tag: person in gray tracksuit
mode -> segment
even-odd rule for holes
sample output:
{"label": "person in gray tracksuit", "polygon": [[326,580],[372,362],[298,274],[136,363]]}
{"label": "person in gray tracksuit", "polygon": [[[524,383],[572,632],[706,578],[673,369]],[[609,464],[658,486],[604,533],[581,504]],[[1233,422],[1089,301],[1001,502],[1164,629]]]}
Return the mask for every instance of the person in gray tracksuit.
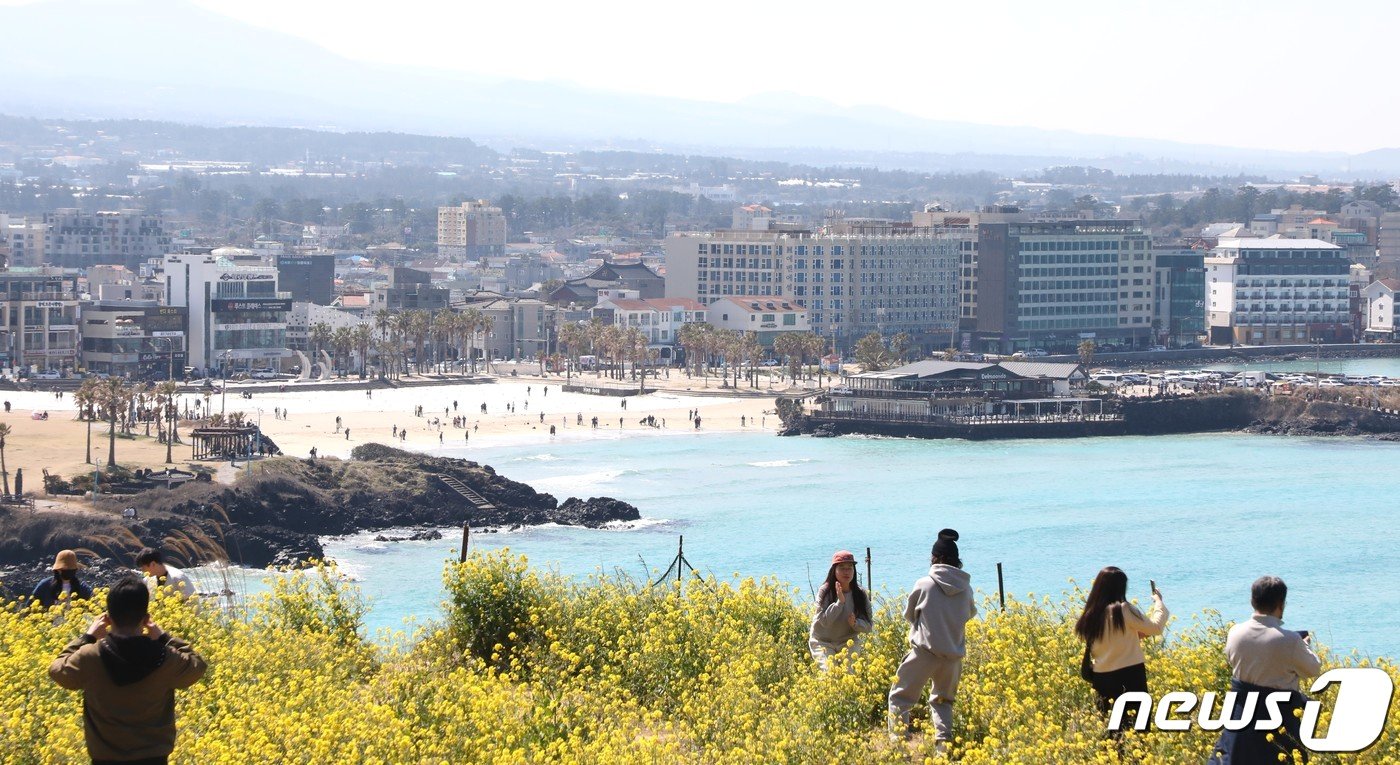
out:
{"label": "person in gray tracksuit", "polygon": [[890,732],[907,736],[910,729],[910,711],[917,703],[925,686],[931,684],[929,705],[931,710],[934,736],[937,742],[946,742],[952,738],[953,709],[965,651],[965,624],[977,614],[969,575],[963,571],[957,544],[958,532],[943,528],[933,546],[930,573],[916,582],[909,596],[904,615],[910,626],[909,637],[910,649],[900,666],[888,697]]}

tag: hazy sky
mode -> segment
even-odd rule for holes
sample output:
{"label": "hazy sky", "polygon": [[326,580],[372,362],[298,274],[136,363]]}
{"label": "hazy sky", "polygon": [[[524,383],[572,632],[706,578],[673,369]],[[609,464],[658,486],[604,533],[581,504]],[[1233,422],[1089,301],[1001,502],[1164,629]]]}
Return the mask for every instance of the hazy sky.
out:
{"label": "hazy sky", "polygon": [[822,98],[844,105],[877,104],[932,118],[1276,149],[1361,151],[1400,144],[1400,101],[1390,80],[1400,4],[1351,0],[1345,3],[1221,0],[1087,0],[979,2],[733,2],[464,0],[194,0],[201,6],[245,21],[306,38],[347,57],[462,71],[496,77],[565,81],[614,90],[728,101],[775,91]]}

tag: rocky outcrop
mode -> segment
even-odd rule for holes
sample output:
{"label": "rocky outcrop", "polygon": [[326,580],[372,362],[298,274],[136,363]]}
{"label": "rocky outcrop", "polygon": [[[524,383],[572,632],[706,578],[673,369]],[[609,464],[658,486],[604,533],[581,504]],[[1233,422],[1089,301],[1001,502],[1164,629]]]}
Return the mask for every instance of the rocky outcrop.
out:
{"label": "rocky outcrop", "polygon": [[[568,499],[561,505],[555,497],[499,475],[492,467],[469,461],[428,456],[373,444],[356,448],[350,460],[275,458],[258,463],[233,485],[191,482],[171,489],[162,488],[104,501],[104,515],[85,516],[81,524],[57,523],[44,513],[30,518],[13,514],[0,527],[0,565],[32,562],[58,549],[86,547],[121,558],[142,540],[153,543],[174,536],[185,545],[207,553],[222,552],[233,562],[257,567],[295,563],[324,556],[320,537],[404,527],[513,526],[553,523],[594,527],[639,518],[637,508],[612,498]],[[494,509],[482,510],[443,484],[438,475],[452,476],[489,501]],[[119,519],[121,509],[130,505],[139,509],[139,520],[128,524]]]}

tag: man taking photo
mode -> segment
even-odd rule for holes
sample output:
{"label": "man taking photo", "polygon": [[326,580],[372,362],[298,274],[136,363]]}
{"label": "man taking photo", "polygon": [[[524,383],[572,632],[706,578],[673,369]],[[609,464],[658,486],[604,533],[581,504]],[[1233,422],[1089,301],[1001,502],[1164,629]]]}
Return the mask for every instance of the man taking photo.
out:
{"label": "man taking photo", "polygon": [[165,632],[151,620],[148,611],[150,594],[145,584],[131,576],[113,585],[107,596],[107,612],[93,621],[87,632],[71,641],[49,667],[49,675],[60,687],[84,692],[84,730],[87,749],[94,765],[166,765],[176,739],[174,689],[190,687],[204,675],[207,663],[184,641]]}

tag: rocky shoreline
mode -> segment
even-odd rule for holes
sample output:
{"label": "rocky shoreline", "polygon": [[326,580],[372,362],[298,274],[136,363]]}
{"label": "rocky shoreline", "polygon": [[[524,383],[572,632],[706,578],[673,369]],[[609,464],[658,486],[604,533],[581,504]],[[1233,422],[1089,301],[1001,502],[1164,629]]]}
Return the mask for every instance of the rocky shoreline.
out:
{"label": "rocky shoreline", "polygon": [[[597,528],[612,522],[639,520],[640,512],[630,504],[609,497],[558,499],[498,474],[492,467],[465,460],[434,457],[375,444],[357,446],[350,460],[275,458],[258,463],[231,485],[198,482],[102,500],[94,514],[81,515],[0,510],[0,586],[12,595],[25,594],[45,574],[57,549],[87,549],[99,556],[86,573],[89,579],[103,584],[129,571],[131,555],[144,544],[160,545],[173,552],[178,563],[222,557],[236,564],[254,567],[294,565],[325,556],[319,538],[369,531],[416,528],[424,535],[446,527],[509,527],[553,523]],[[455,479],[491,505],[482,509],[448,486],[439,476]],[[139,510],[136,521],[123,520],[120,511],[129,506]]]}

